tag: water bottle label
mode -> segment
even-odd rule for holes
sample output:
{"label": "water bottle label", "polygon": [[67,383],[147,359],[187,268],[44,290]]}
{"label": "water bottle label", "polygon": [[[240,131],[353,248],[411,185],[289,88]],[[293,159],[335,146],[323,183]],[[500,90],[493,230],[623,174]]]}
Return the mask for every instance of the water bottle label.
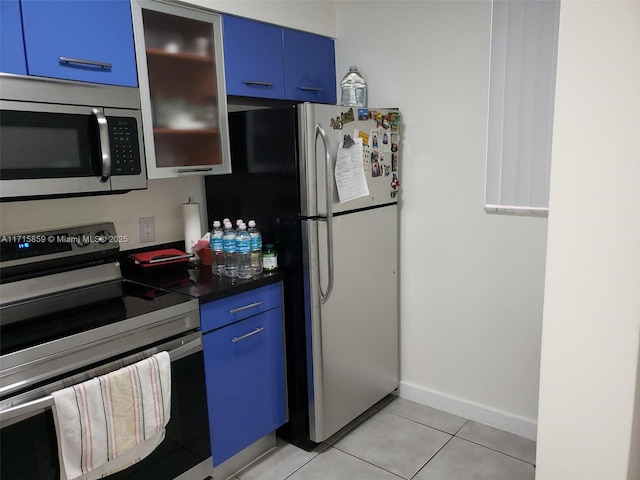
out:
{"label": "water bottle label", "polygon": [[252,251],[262,250],[262,240],[260,235],[252,235],[251,238],[251,247]]}
{"label": "water bottle label", "polygon": [[223,243],[223,239],[219,237],[211,237],[210,246],[211,244],[211,249],[214,251],[221,252],[224,250]]}
{"label": "water bottle label", "polygon": [[229,238],[223,239],[223,248],[224,252],[226,252],[231,253],[236,252],[236,244],[235,237],[233,237]]}
{"label": "water bottle label", "polygon": [[243,254],[252,252],[251,251],[251,241],[249,237],[245,239],[236,240],[236,242],[237,252]]}

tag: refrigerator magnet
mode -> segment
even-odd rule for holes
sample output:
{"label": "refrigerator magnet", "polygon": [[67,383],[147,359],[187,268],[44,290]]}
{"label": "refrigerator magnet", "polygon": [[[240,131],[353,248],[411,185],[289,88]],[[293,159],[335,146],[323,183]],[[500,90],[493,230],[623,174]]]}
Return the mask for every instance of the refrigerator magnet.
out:
{"label": "refrigerator magnet", "polygon": [[392,131],[397,131],[399,127],[400,118],[400,114],[397,112],[393,112],[389,114],[390,120],[390,126]]}
{"label": "refrigerator magnet", "polygon": [[393,134],[392,132],[391,137],[391,152],[396,152],[398,151],[399,139],[399,135],[397,134]]}
{"label": "refrigerator magnet", "polygon": [[391,154],[391,171],[393,172],[397,172],[398,170],[398,153],[396,152]]}
{"label": "refrigerator magnet", "polygon": [[368,169],[370,164],[371,155],[371,151],[369,145],[363,143],[363,170],[364,168],[365,172],[369,170]]}
{"label": "refrigerator magnet", "polygon": [[358,120],[360,121],[364,121],[369,120],[369,113],[368,109],[364,108],[366,109],[359,109],[357,110],[358,116]]}
{"label": "refrigerator magnet", "polygon": [[380,162],[379,153],[377,150],[372,150],[371,153],[371,165],[372,169],[371,171],[372,177],[379,177],[382,175],[382,171],[380,166]]}
{"label": "refrigerator magnet", "polygon": [[357,139],[358,138],[362,138],[362,142],[364,146],[365,145],[369,146],[369,134],[365,132],[361,131],[357,129],[354,129],[354,131],[353,138]]}
{"label": "refrigerator magnet", "polygon": [[386,164],[382,167],[384,167],[384,175],[388,177],[391,173],[391,166],[387,164]]}
{"label": "refrigerator magnet", "polygon": [[371,143],[371,147],[374,149],[379,149],[380,147],[380,142],[379,135],[377,130],[372,130],[370,134]]}
{"label": "refrigerator magnet", "polygon": [[398,177],[396,173],[393,173],[391,184],[390,184],[392,189],[395,190],[398,188],[400,183]]}
{"label": "refrigerator magnet", "polygon": [[381,138],[381,147],[382,151],[387,152],[391,152],[391,143],[390,138],[391,136],[389,131],[384,129]]}

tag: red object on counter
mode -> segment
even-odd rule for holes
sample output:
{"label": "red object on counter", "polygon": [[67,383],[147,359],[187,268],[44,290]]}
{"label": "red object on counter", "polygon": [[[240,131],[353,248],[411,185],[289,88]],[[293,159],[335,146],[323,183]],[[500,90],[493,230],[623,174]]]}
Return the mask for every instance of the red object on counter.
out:
{"label": "red object on counter", "polygon": [[191,257],[190,255],[182,251],[175,249],[165,249],[159,250],[138,253],[129,255],[128,258],[137,266],[150,270],[169,265],[175,266],[186,265]]}

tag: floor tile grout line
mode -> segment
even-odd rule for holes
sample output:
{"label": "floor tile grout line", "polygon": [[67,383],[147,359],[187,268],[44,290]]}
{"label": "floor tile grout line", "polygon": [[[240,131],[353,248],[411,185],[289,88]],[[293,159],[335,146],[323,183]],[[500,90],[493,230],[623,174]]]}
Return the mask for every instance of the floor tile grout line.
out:
{"label": "floor tile grout line", "polygon": [[416,477],[433,459],[451,442],[454,437],[452,434],[451,436],[443,446],[439,449],[428,459],[426,463],[421,466],[418,470],[411,478],[410,480]]}
{"label": "floor tile grout line", "polygon": [[328,447],[320,452],[318,452],[312,457],[297,468],[291,473],[283,478],[282,480],[286,480],[296,473],[305,466],[309,464],[310,462],[319,457],[319,455],[325,452],[331,448],[331,446]]}
{"label": "floor tile grout line", "polygon": [[464,426],[468,424],[470,420],[467,419],[463,425],[453,434],[453,436],[457,436],[460,431],[464,428]]}
{"label": "floor tile grout line", "polygon": [[453,436],[457,434],[460,430],[469,420],[466,420],[464,424],[454,433],[449,432],[438,428],[407,417],[399,414],[398,413],[390,412],[385,410],[381,410],[379,411],[384,411],[386,413],[411,421],[415,423],[435,430]]}
{"label": "floor tile grout line", "polygon": [[409,479],[389,470],[386,469],[367,460],[361,458],[351,453],[334,446],[330,448],[334,448],[339,451],[354,458],[359,460],[372,466],[378,469],[382,470],[399,478],[405,480],[409,480]]}
{"label": "floor tile grout line", "polygon": [[534,466],[535,468],[535,463],[531,462],[499,450],[495,448],[476,442],[478,441],[473,441],[460,436],[456,436],[454,437],[476,445],[486,448],[493,451],[515,459]]}

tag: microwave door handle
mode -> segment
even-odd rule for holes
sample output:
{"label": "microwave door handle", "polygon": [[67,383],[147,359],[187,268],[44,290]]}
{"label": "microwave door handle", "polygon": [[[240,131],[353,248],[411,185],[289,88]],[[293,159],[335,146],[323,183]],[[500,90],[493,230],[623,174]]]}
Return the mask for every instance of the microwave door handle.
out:
{"label": "microwave door handle", "polygon": [[107,119],[100,109],[93,107],[92,112],[96,117],[98,125],[98,131],[100,140],[101,160],[101,164],[100,181],[104,183],[108,181],[111,173],[111,155],[109,137],[109,132]]}

